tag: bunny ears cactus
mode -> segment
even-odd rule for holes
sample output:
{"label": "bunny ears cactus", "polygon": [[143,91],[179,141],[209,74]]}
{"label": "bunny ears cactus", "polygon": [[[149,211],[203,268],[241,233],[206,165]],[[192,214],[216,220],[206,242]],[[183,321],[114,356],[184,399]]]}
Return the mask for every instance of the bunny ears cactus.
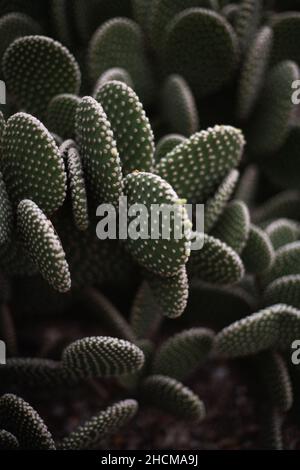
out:
{"label": "bunny ears cactus", "polygon": [[[257,386],[254,411],[246,416],[259,422],[264,436],[263,447],[282,449],[289,420],[298,404],[299,370],[289,359],[292,342],[300,336],[300,204],[298,99],[300,15],[275,1],[245,0],[231,3],[226,0],[55,0],[0,2],[0,14],[1,102],[7,85],[6,102],[0,113],[0,337],[6,342],[7,362],[0,370],[0,449],[91,449],[110,444],[107,439],[140,412],[125,439],[114,439],[113,446],[129,447],[129,438],[149,422],[142,417],[146,406],[158,409],[152,416],[155,431],[162,410],[197,427],[208,409],[208,419],[201,423],[201,433],[210,446],[222,448],[223,441],[211,443],[206,430],[215,419],[217,428],[226,430],[227,406],[224,399],[214,401],[209,376],[226,392],[226,382],[240,380],[238,366],[232,376],[230,359],[235,357]],[[104,228],[106,209],[114,211],[115,234]],[[197,211],[186,204],[204,204],[204,228],[198,225]],[[68,401],[78,427],[71,429],[63,420],[68,412]],[[53,409],[61,396],[62,419],[52,421]],[[256,446],[256,421],[250,438],[245,446]],[[121,220],[122,203],[127,199],[127,222]],[[147,446],[154,443],[147,427]],[[290,409],[290,416],[283,422],[282,415]],[[78,393],[80,406],[72,405]],[[298,9],[294,0],[287,3]]]}
{"label": "bunny ears cactus", "polygon": [[6,82],[8,87],[15,96],[21,106],[28,112],[41,117],[45,115],[46,109],[48,104],[52,98],[61,93],[70,93],[77,94],[79,91],[81,78],[78,65],[71,53],[63,46],[50,38],[42,36],[26,36],[13,42],[6,51],[3,58],[2,65]]}

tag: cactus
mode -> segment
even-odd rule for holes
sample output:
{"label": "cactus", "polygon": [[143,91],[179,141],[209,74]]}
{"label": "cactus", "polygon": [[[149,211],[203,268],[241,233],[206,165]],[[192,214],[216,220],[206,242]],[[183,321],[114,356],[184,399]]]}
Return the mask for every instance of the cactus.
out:
{"label": "cactus", "polygon": [[288,275],[280,277],[275,280],[268,285],[264,292],[264,301],[265,305],[272,305],[278,303],[285,303],[292,306],[296,308],[300,308],[299,285],[300,287],[300,277],[299,273],[294,275]]}
{"label": "cactus", "polygon": [[59,443],[59,450],[81,450],[90,449],[98,444],[103,439],[118,430],[134,417],[137,411],[138,406],[136,401],[127,399],[113,405],[96,415],[79,427]]}
{"label": "cactus", "polygon": [[239,357],[257,353],[275,347],[281,349],[289,348],[294,339],[298,337],[300,326],[300,311],[288,305],[282,304],[277,304],[271,306],[234,323],[230,325],[217,334],[215,341],[216,343],[216,349],[218,353],[225,357]]}
{"label": "cactus", "polygon": [[[117,81],[113,81],[103,85],[98,91],[96,95],[96,99],[103,107],[111,124],[117,144],[117,147],[120,153],[122,161],[123,173],[126,174],[136,170],[141,171],[152,171],[153,166],[154,144],[154,136],[148,119],[142,105],[134,91],[125,84]],[[112,103],[115,103],[115,107]]]}
{"label": "cactus", "polygon": [[168,181],[180,197],[184,197],[193,202],[201,202],[212,194],[218,185],[230,170],[237,166],[240,160],[245,142],[242,133],[237,129],[227,126],[217,126],[195,134],[181,144],[175,147],[173,150],[160,160],[155,170],[157,174]]}
{"label": "cactus", "polygon": [[141,387],[141,394],[142,398],[147,404],[156,406],[185,420],[196,422],[204,418],[205,410],[203,403],[190,389],[184,386],[179,382],[174,379],[161,375],[153,375],[144,380]]}
{"label": "cactus", "polygon": [[282,218],[283,219],[278,219],[268,225],[265,230],[271,241],[273,246],[274,250],[276,250],[287,244],[291,243],[297,240],[299,232],[299,228],[297,223],[291,220]]}
{"label": "cactus", "polygon": [[19,447],[19,443],[15,436],[9,432],[5,430],[0,430],[0,450],[17,450]]}
{"label": "cactus", "polygon": [[189,265],[191,274],[192,275],[204,281],[226,285],[227,284],[233,284],[239,281],[244,276],[244,266],[238,254],[227,245],[219,240],[211,236],[204,234],[204,244],[202,249],[197,251],[193,251],[191,257]]}
{"label": "cactus", "polygon": [[63,352],[62,359],[63,366],[73,374],[79,377],[84,377],[111,376],[125,374],[138,370],[142,367],[144,360],[144,356],[141,350],[133,344],[127,341],[115,338],[107,337],[87,337],[70,344]]}
{"label": "cactus", "polygon": [[[201,435],[201,448],[293,448],[297,446],[299,394],[298,342],[300,335],[300,260],[299,107],[299,37],[300,17],[298,0],[239,0],[48,0],[0,0],[0,275],[0,363],[0,408],[0,450],[71,450],[147,448],[195,448],[194,436]],[[204,228],[196,205],[204,205]],[[236,391],[232,407],[224,399]]]}
{"label": "cactus", "polygon": [[9,199],[3,177],[0,171],[0,210],[2,215],[0,225],[0,245],[7,243],[10,239],[12,229],[13,221],[13,216],[11,204]]}
{"label": "cactus", "polygon": [[[126,244],[131,253],[142,266],[154,273],[163,276],[170,277],[176,275],[187,261],[190,253],[190,222],[182,201],[168,183],[158,176],[144,172],[136,172],[127,176],[124,181],[124,193],[128,198],[128,205],[143,203],[150,211],[150,204],[169,206],[172,211],[170,215],[170,231],[169,238],[162,237],[161,233],[164,227],[163,222],[159,222],[158,228],[160,236],[158,239],[128,238]],[[175,229],[174,224],[174,218],[182,230],[183,235],[180,239],[176,239],[174,233]],[[159,206],[151,214],[152,219],[159,212]],[[147,235],[147,227],[142,226],[141,229]],[[151,189],[151,197],[149,193],[149,186]]]}
{"label": "cactus", "polygon": [[300,242],[296,241],[283,246],[276,251],[276,256],[273,265],[266,271],[261,275],[261,283],[265,286],[269,284],[279,277],[284,276],[295,274],[300,274],[299,270]]}
{"label": "cactus", "polygon": [[173,150],[176,146],[180,144],[185,140],[184,136],[183,136],[179,134],[167,134],[166,136],[162,137],[158,143],[157,143],[155,151],[155,161],[158,162],[166,155]]}
{"label": "cactus", "polygon": [[81,80],[79,67],[73,56],[64,46],[50,38],[36,35],[37,36],[27,36],[15,40],[6,51],[3,57],[2,64],[5,79],[8,87],[15,96],[21,106],[28,112],[42,119],[45,115],[48,104],[55,95],[63,93],[70,93],[77,94],[79,90]]}
{"label": "cactus", "polygon": [[74,147],[68,150],[67,159],[67,169],[69,184],[73,213],[74,220],[76,227],[80,230],[86,230],[89,224],[88,205],[87,200],[87,196],[84,177],[82,166],[81,158],[77,149]]}
{"label": "cactus", "polygon": [[199,127],[199,120],[197,108],[193,95],[186,81],[180,75],[170,75],[166,80],[162,92],[162,101],[163,115],[167,124],[171,132],[178,133],[188,137],[198,131]]}
{"label": "cactus", "polygon": [[272,45],[273,43],[273,33],[271,28],[266,26],[259,31],[255,39],[251,45],[243,65],[239,82],[237,104],[237,115],[239,119],[244,120],[248,119],[257,101],[264,83],[266,73],[269,63]]}
{"label": "cactus", "polygon": [[107,203],[117,204],[119,196],[122,194],[122,181],[120,160],[113,133],[110,124],[102,107],[97,101],[90,97],[84,97],[77,109],[75,121],[76,134],[89,186],[94,195],[94,197],[98,203],[101,201]]}
{"label": "cactus", "polygon": [[247,49],[253,38],[261,19],[262,5],[262,0],[242,0],[242,1],[235,18],[235,29],[237,33],[239,39],[240,47],[243,52]]}
{"label": "cactus", "polygon": [[129,87],[134,90],[134,85],[132,80],[129,74],[124,68],[118,67],[113,67],[111,68],[106,70],[98,79],[94,87],[94,89],[93,96],[96,97],[99,90],[106,82],[113,81],[117,81],[125,83]]}
{"label": "cactus", "polygon": [[250,215],[247,206],[242,202],[238,200],[234,200],[229,204],[227,206],[214,227],[212,233],[212,235],[228,245],[239,255],[243,251],[248,240],[250,229]]}
{"label": "cactus", "polygon": [[41,274],[54,288],[60,292],[67,292],[71,287],[71,281],[69,269],[63,248],[53,226],[49,220],[37,205],[30,200],[24,199],[19,203],[17,212],[18,218],[18,228],[24,244],[31,258],[38,267]]}
{"label": "cactus", "polygon": [[250,151],[257,155],[262,155],[269,154],[278,150],[284,142],[288,134],[289,125],[294,110],[291,98],[291,84],[299,78],[299,70],[297,64],[291,61],[284,61],[275,66],[269,74],[262,94],[262,98],[259,103],[249,122],[248,130],[246,136],[247,140],[251,142]]}
{"label": "cactus", "polygon": [[274,259],[274,250],[271,242],[268,236],[265,231],[256,226],[252,224],[249,231],[249,236],[246,245],[243,250],[241,256],[244,264],[247,270],[252,273],[259,273],[264,271],[269,268],[272,264]]}
{"label": "cactus", "polygon": [[0,416],[1,424],[5,429],[7,431],[15,435],[19,442],[20,448],[27,450],[55,450],[55,445],[52,437],[46,426],[36,411],[26,402],[23,399],[12,394],[6,394],[1,396],[0,401]]}
{"label": "cactus", "polygon": [[153,369],[155,374],[164,375],[174,378],[178,380],[182,380],[196,369],[199,364],[204,360],[211,350],[213,345],[213,332],[210,330],[202,328],[191,328],[193,329],[183,331],[165,341],[156,354],[154,361]]}
{"label": "cactus", "polygon": [[172,318],[176,318],[182,315],[186,306],[188,298],[188,290],[189,288],[187,275],[185,265],[180,269],[179,273],[174,276],[165,278],[149,274],[146,275],[150,287],[153,295],[163,314],[167,317]]}
{"label": "cactus", "polygon": [[[196,8],[192,8],[183,11],[175,16],[169,23],[163,38],[163,43],[164,57],[166,72],[179,74],[188,79],[188,82],[195,96],[199,98],[217,91],[223,87],[232,77],[236,68],[238,57],[238,43],[236,35],[231,26],[219,15],[212,11],[206,9]],[[193,60],[197,56],[197,61]],[[188,56],[186,51],[189,51]]]}
{"label": "cactus", "polygon": [[283,412],[287,411],[292,407],[293,401],[293,392],[292,385],[288,370],[287,365],[279,353],[267,351],[259,354],[255,360],[262,383],[266,390],[266,394],[276,409]]}
{"label": "cactus", "polygon": [[135,334],[139,338],[144,338],[152,335],[158,328],[160,324],[162,317],[163,313],[157,304],[148,283],[144,282],[138,290],[131,308],[130,315],[130,323]]}
{"label": "cactus", "polygon": [[152,74],[151,70],[144,52],[143,36],[139,26],[131,20],[126,18],[114,18],[101,25],[91,38],[88,51],[88,61],[90,77],[94,82],[107,70],[113,67],[120,67],[125,69],[130,75],[137,93],[145,103],[149,102],[153,93]]}
{"label": "cactus", "polygon": [[[59,208],[64,202],[66,193],[66,176],[62,160],[57,147],[53,138],[45,127],[39,120],[32,116],[24,113],[17,113],[8,119],[3,139],[3,174],[7,189],[8,194],[13,204],[16,205],[23,199],[29,198],[37,204],[41,209],[50,214]],[[25,160],[28,164],[24,165]]]}
{"label": "cactus", "polygon": [[225,178],[215,193],[207,202],[205,206],[205,230],[208,234],[210,232],[218,221],[226,207],[228,202],[232,195],[239,177],[239,172],[236,170],[231,170]]}
{"label": "cactus", "polygon": [[1,17],[0,22],[0,33],[1,41],[0,58],[2,58],[6,50],[11,43],[13,43],[15,39],[25,36],[32,35],[41,34],[41,28],[39,24],[29,16],[23,13],[19,12],[11,12]]}
{"label": "cactus", "polygon": [[80,103],[80,99],[78,96],[71,94],[58,94],[50,101],[47,110],[47,116],[46,118],[48,126],[51,131],[56,133],[64,139],[73,138],[75,137],[75,118],[77,107]]}

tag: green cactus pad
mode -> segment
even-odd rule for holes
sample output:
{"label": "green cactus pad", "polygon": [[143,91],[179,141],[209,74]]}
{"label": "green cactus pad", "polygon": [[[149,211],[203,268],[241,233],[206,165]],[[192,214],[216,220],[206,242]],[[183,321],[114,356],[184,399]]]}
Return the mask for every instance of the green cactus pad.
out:
{"label": "green cactus pad", "polygon": [[196,102],[190,89],[188,84],[183,77],[176,75],[170,75],[165,81],[162,92],[162,110],[165,121],[168,127],[171,132],[178,133],[188,137],[198,131],[199,127],[199,120]]}
{"label": "green cactus pad", "polygon": [[255,360],[255,364],[258,369],[259,375],[267,396],[271,401],[274,407],[283,412],[288,411],[291,407],[293,403],[293,392],[292,385],[286,363],[279,353],[271,351],[267,351],[259,354]]}
{"label": "green cactus pad", "polygon": [[67,170],[72,206],[74,222],[76,226],[79,230],[86,230],[89,224],[87,197],[81,159],[78,151],[75,147],[68,149],[67,164]]}
{"label": "green cactus pad", "polygon": [[47,110],[47,115],[46,120],[50,131],[58,134],[61,138],[65,139],[74,138],[75,136],[75,121],[76,109],[80,102],[80,98],[78,96],[70,94],[59,94],[52,99],[49,104]]}
{"label": "green cactus pad", "polygon": [[182,315],[187,304],[188,294],[188,280],[185,266],[183,266],[178,274],[174,276],[166,278],[161,278],[160,276],[150,275],[146,276],[154,297],[160,307],[163,314],[164,315],[170,318],[176,318]]}
{"label": "green cactus pad", "polygon": [[157,302],[154,297],[151,289],[148,283],[144,281],[139,288],[134,299],[133,304],[131,308],[130,315],[130,323],[133,330],[135,334],[138,338],[146,338],[150,337],[155,333],[159,326],[161,322],[163,313],[157,304]]}
{"label": "green cactus pad", "polygon": [[291,343],[300,335],[300,311],[288,305],[282,304],[276,304],[240,320],[227,327],[217,334],[215,341],[217,353],[224,357],[230,358],[246,356],[257,353],[261,351],[275,348],[278,349],[290,349]]}
{"label": "green cactus pad", "polygon": [[[136,172],[127,176],[124,181],[124,192],[128,199],[128,207],[134,204],[143,204],[147,210],[146,218],[148,227],[142,225],[140,228],[140,237],[136,239],[129,237],[126,241],[126,246],[134,258],[138,261],[140,265],[152,272],[159,275],[168,277],[176,275],[187,261],[190,254],[190,237],[191,225],[184,205],[184,201],[180,200],[175,192],[169,184],[161,178],[150,173],[140,172]],[[161,209],[170,209],[170,225],[164,225],[164,221],[159,215]],[[158,236],[155,240],[154,235],[150,232],[157,226]],[[168,238],[164,234],[165,229],[170,229]],[[130,224],[136,226],[137,220],[130,220]],[[155,227],[155,217],[159,220]],[[176,237],[176,231],[180,232],[177,239]],[[142,239],[143,236],[148,238]]]}
{"label": "green cactus pad", "polygon": [[236,170],[231,170],[225,178],[212,197],[206,202],[205,207],[205,232],[208,233],[210,232],[218,221],[224,211],[227,204],[233,193],[237,183],[239,176],[239,172]]}
{"label": "green cactus pad", "polygon": [[256,155],[262,155],[269,154],[278,150],[283,143],[288,134],[289,128],[289,124],[295,108],[291,98],[292,92],[292,83],[299,78],[299,70],[295,62],[288,61],[280,63],[271,70],[265,84],[260,100],[256,109],[253,114],[246,133],[246,136],[250,151]]}
{"label": "green cactus pad", "polygon": [[50,4],[51,10],[50,9],[52,27],[53,27],[55,37],[67,47],[72,47],[72,32],[70,23],[69,18],[69,13],[70,13],[69,9],[70,5],[68,0],[51,0]]}
{"label": "green cactus pad", "polygon": [[291,243],[297,240],[299,235],[299,227],[297,223],[291,220],[285,219],[278,219],[268,225],[265,230],[271,241],[275,250],[276,250],[289,243]]}
{"label": "green cactus pad", "polygon": [[63,204],[66,194],[66,176],[63,163],[57,147],[53,138],[41,122],[33,116],[23,113],[17,113],[10,118],[7,122],[3,143],[3,174],[9,196],[13,204],[16,205],[23,199],[27,198],[31,199],[44,211],[49,215],[56,210]]}
{"label": "green cactus pad", "polygon": [[55,445],[52,437],[46,426],[38,414],[27,402],[13,394],[4,394],[0,399],[0,417],[1,425],[8,431],[15,435],[19,442],[21,449],[28,450],[55,450]]}
{"label": "green cactus pad", "polygon": [[118,17],[110,20],[100,26],[93,36],[89,44],[88,53],[88,59],[89,71],[91,78],[94,82],[108,69],[115,67],[120,67],[125,69],[129,74],[133,81],[134,87],[141,100],[146,104],[152,99],[153,87],[153,82],[151,69],[146,58],[142,33],[139,26],[133,20]]}
{"label": "green cactus pad", "polygon": [[0,224],[0,246],[8,242],[9,242],[12,229],[12,225],[13,219],[11,203],[10,202],[3,179],[2,173],[0,171],[0,211],[1,215]]}
{"label": "green cactus pad", "polygon": [[189,269],[192,276],[207,282],[215,283],[223,285],[237,283],[244,275],[244,266],[238,254],[234,250],[224,243],[214,237],[204,234],[204,243],[202,249],[192,251],[189,263]]}
{"label": "green cactus pad", "polygon": [[185,138],[184,136],[177,134],[168,134],[166,135],[160,139],[156,146],[155,153],[155,160],[157,163],[170,152],[178,145],[184,142]]}
{"label": "green cactus pad", "polygon": [[156,51],[160,50],[162,46],[163,35],[169,23],[174,16],[187,9],[195,7],[211,8],[213,0],[151,0],[151,7],[148,13],[148,18],[149,34],[152,44]]}
{"label": "green cactus pad", "polygon": [[243,64],[239,81],[237,99],[237,115],[240,120],[244,120],[248,119],[257,101],[264,84],[265,76],[269,63],[270,56],[273,38],[273,34],[271,28],[265,25],[258,33],[250,47]]}
{"label": "green cactus pad", "polygon": [[96,97],[98,92],[102,85],[103,85],[107,82],[112,81],[119,81],[124,83],[130,87],[130,88],[134,89],[134,85],[132,80],[129,74],[124,68],[118,67],[113,67],[102,73],[102,74],[97,81],[95,86],[94,89],[93,96]]}
{"label": "green cactus pad", "polygon": [[245,142],[242,132],[235,128],[228,126],[217,126],[195,134],[181,144],[177,146],[169,153],[161,159],[156,168],[156,173],[170,183],[179,196],[186,198],[192,202],[202,202],[214,193],[218,186],[228,173],[232,169],[237,166],[241,158]]}
{"label": "green cactus pad", "polygon": [[270,180],[273,183],[278,187],[284,189],[300,189],[300,180],[299,176],[300,170],[300,165],[297,156],[300,143],[300,124],[296,124],[291,126],[288,132],[288,135],[280,149],[273,155],[271,160],[264,161],[262,167],[264,172]]}
{"label": "green cactus pad", "polygon": [[264,203],[257,207],[253,213],[253,220],[257,223],[265,222],[280,218],[288,218],[298,220],[300,219],[299,213],[300,195],[300,191],[294,190],[286,190],[270,198]]}
{"label": "green cactus pad", "polygon": [[127,399],[112,405],[90,419],[76,429],[68,436],[63,439],[59,444],[59,449],[64,450],[89,450],[97,446],[103,439],[116,432],[133,418],[138,409],[138,404],[135,400]]}
{"label": "green cactus pad", "polygon": [[143,171],[152,171],[154,162],[154,136],[148,119],[142,105],[134,91],[125,84],[117,81],[113,81],[103,85],[99,90],[96,97],[97,101],[102,105],[107,116],[111,124],[117,144],[118,150],[120,154],[123,168],[124,175],[136,170]]}
{"label": "green cactus pad", "polygon": [[235,25],[236,20],[238,11],[240,6],[234,3],[229,3],[222,8],[221,12],[222,14],[230,24],[234,27]]}
{"label": "green cactus pad", "polygon": [[68,264],[65,258],[64,250],[52,224],[37,205],[33,202],[27,199],[20,202],[17,212],[18,229],[25,247],[32,259],[38,267],[41,274],[48,282],[52,287],[60,292],[67,292],[71,287],[71,282]]}
{"label": "green cactus pad", "polygon": [[241,256],[244,264],[247,271],[251,273],[259,273],[269,268],[272,264],[274,260],[274,253],[273,246],[266,232],[251,223],[248,239],[245,247],[242,252]]}
{"label": "green cactus pad", "polygon": [[94,200],[98,203],[110,203],[118,206],[119,198],[122,193],[122,175],[119,155],[113,133],[110,124],[104,111],[101,105],[91,97],[84,97],[77,109],[75,123],[76,133],[82,159],[84,170],[88,185]]}
{"label": "green cactus pad", "polygon": [[205,415],[205,408],[203,403],[196,394],[175,379],[161,375],[151,375],[141,384],[141,391],[142,399],[148,404],[159,408],[177,417],[186,421],[197,422],[202,420]]}
{"label": "green cactus pad", "polygon": [[217,331],[246,316],[251,314],[257,307],[255,294],[249,293],[239,285],[222,286],[205,283],[201,281],[196,281],[191,284],[188,304],[183,318],[189,322],[188,324],[200,326],[204,324]]}
{"label": "green cactus pad", "polygon": [[284,303],[292,306],[296,308],[300,308],[300,274],[294,275],[289,275],[281,277],[275,280],[270,284],[268,286],[264,292],[264,305],[270,305],[278,303]]}
{"label": "green cactus pad", "polygon": [[280,277],[285,276],[296,274],[300,274],[300,241],[296,241],[283,246],[276,251],[276,256],[273,265],[266,271],[262,275],[260,279],[261,283],[265,286],[269,284],[275,280]]}
{"label": "green cactus pad", "polygon": [[25,36],[14,41],[5,52],[2,62],[2,66],[7,87],[16,98],[20,106],[28,112],[41,118],[45,116],[48,104],[54,96],[64,93],[78,94],[80,86],[80,71],[77,63],[69,51],[59,43],[50,38],[36,35],[37,36]]}
{"label": "green cactus pad", "polygon": [[173,336],[164,342],[157,352],[154,360],[153,369],[154,374],[169,376],[177,380],[183,380],[195,370],[208,355],[212,348],[214,335],[213,331],[203,328],[191,328]]}
{"label": "green cactus pad", "polygon": [[132,12],[134,20],[140,25],[145,33],[149,32],[148,31],[149,25],[149,12],[151,12],[152,7],[153,3],[153,0],[132,0]]}
{"label": "green cactus pad", "polygon": [[262,0],[242,0],[241,2],[235,18],[235,30],[238,36],[241,50],[244,51],[248,48],[252,40],[255,35],[256,31],[261,19],[262,9]]}
{"label": "green cactus pad", "polygon": [[300,39],[300,12],[286,12],[274,16],[271,23],[274,33],[274,42],[272,50],[272,61],[274,65],[283,60],[291,60],[296,62],[300,67],[300,55],[298,46]]}
{"label": "green cactus pad", "polygon": [[6,50],[12,42],[18,38],[25,36],[37,34],[41,34],[41,28],[39,24],[29,16],[23,13],[19,12],[13,12],[5,15],[1,16],[0,23],[0,37],[1,41],[0,52],[0,60],[1,60]]}
{"label": "green cactus pad", "polygon": [[122,375],[137,371],[143,366],[144,360],[143,352],[135,345],[125,340],[109,337],[100,336],[96,337],[89,337],[78,340],[72,343],[63,351],[62,358],[63,365],[68,371],[76,376],[83,378],[92,377],[98,377]]}
{"label": "green cactus pad", "polygon": [[244,249],[248,239],[250,228],[250,215],[247,206],[241,201],[233,200],[226,208],[213,229],[212,235],[228,245],[237,253],[240,254]]}
{"label": "green cactus pad", "polygon": [[199,8],[193,8],[184,11],[175,16],[173,20],[169,23],[164,38],[164,60],[166,72],[180,74],[186,79],[196,97],[199,98],[217,91],[232,79],[237,65],[238,49],[237,37],[229,23],[221,16],[211,11]]}
{"label": "green cactus pad", "polygon": [[86,231],[79,231],[75,226],[71,212],[66,205],[52,220],[62,242],[70,269],[73,288],[83,288],[95,284],[99,285],[105,282],[120,283],[125,283],[136,276],[136,267],[133,267],[132,259],[125,251],[123,246],[116,240],[99,240],[96,233],[96,229],[97,222],[93,218]]}
{"label": "green cactus pad", "polygon": [[7,431],[1,429],[0,432],[0,450],[18,450],[19,448],[19,443],[17,439],[14,435]]}
{"label": "green cactus pad", "polygon": [[256,165],[250,164],[246,169],[240,178],[235,194],[235,198],[244,202],[249,206],[253,205],[257,191],[258,187],[259,177],[259,173],[258,169]]}
{"label": "green cactus pad", "polygon": [[60,362],[48,359],[34,358],[22,358],[19,357],[7,359],[5,368],[0,368],[0,379],[8,385],[17,385],[29,389],[56,389],[59,387],[69,387],[74,386],[76,380],[62,368]]}
{"label": "green cactus pad", "polygon": [[260,416],[260,432],[262,445],[262,449],[267,450],[283,450],[282,420],[282,415],[278,409],[268,404],[262,410]]}

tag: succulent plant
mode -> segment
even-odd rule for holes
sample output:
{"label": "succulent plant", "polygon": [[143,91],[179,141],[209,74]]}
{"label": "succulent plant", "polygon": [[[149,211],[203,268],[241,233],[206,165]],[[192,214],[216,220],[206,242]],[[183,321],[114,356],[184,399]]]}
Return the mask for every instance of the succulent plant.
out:
{"label": "succulent plant", "polygon": [[[106,448],[155,448],[160,426],[165,426],[160,448],[196,448],[213,448],[233,447],[278,449],[299,447],[298,415],[300,382],[299,367],[291,360],[295,342],[300,340],[300,182],[298,156],[300,144],[299,116],[300,14],[299,1],[259,0],[50,0],[0,1],[0,206],[0,341],[6,345],[6,364],[0,364],[0,450],[84,450]],[[198,224],[196,204],[203,204],[204,226]],[[125,236],[123,230],[124,199],[129,209]],[[238,407],[232,414],[241,424],[232,426],[230,406]],[[239,414],[239,406],[245,406],[247,415]],[[181,432],[168,432],[172,425]],[[247,397],[238,395],[247,388]]]}

